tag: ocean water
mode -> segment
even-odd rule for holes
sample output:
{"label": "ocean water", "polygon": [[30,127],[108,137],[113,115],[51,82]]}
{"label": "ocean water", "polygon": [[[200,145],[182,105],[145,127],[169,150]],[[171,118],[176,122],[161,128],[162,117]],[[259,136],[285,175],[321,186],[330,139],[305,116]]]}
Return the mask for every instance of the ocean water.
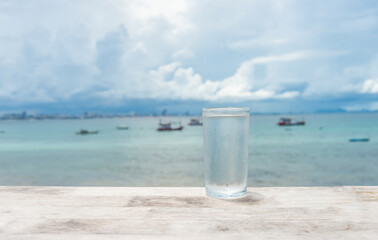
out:
{"label": "ocean water", "polygon": [[[165,121],[181,121],[185,126],[183,131],[167,132],[156,131],[160,118],[146,117],[137,118],[107,119],[67,120],[21,121],[0,121],[0,130],[6,131],[0,134],[0,185],[58,185],[81,186],[204,186],[203,151],[202,127],[185,125],[190,121],[187,117],[176,117],[164,118]],[[248,186],[327,186],[350,185],[378,185],[378,114],[329,114],[305,115],[306,126],[280,127],[275,124],[281,116],[275,115],[251,116],[250,121]],[[100,130],[99,134],[82,136],[74,133],[82,128],[93,130]],[[349,143],[348,138],[370,137],[370,141],[363,143]],[[120,125],[129,126],[129,130],[120,131],[115,128]],[[303,116],[291,116],[300,120]]]}

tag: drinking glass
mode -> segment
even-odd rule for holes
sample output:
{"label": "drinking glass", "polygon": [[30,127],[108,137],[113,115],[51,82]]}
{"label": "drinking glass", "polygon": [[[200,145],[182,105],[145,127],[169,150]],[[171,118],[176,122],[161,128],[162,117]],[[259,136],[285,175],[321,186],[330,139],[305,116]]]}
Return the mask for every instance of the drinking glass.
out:
{"label": "drinking glass", "polygon": [[248,164],[248,151],[249,129],[249,108],[225,107],[227,108],[203,108],[202,114],[203,118],[204,152],[205,184],[207,196],[226,199],[240,197],[246,194],[247,188]]}

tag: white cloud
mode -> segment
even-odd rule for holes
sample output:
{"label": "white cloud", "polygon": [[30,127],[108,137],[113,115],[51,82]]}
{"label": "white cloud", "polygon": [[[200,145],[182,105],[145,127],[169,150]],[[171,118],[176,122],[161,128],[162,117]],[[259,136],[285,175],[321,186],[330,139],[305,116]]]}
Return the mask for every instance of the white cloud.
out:
{"label": "white cloud", "polygon": [[170,0],[159,1],[115,0],[110,3],[96,0],[89,3],[80,1],[58,0],[53,3],[46,1],[10,1],[0,6],[0,21],[6,23],[0,25],[0,101],[43,102],[69,100],[78,97],[101,97],[100,101],[116,102],[128,98],[143,98],[183,100],[232,101],[303,98],[320,99],[337,96],[342,97],[349,94],[372,95],[378,93],[378,64],[376,39],[378,35],[377,28],[376,6],[350,1],[336,1],[324,8],[325,1],[315,2],[290,1],[284,4],[279,1],[243,1],[233,2]]}
{"label": "white cloud", "polygon": [[255,88],[253,74],[255,64],[267,63],[283,61],[295,61],[308,56],[304,53],[300,52],[298,53],[291,53],[278,56],[260,57],[254,58],[244,62],[240,66],[233,75],[220,81],[205,80],[190,67],[186,68],[181,66],[180,62],[173,62],[169,64],[161,66],[156,70],[149,71],[143,82],[149,86],[152,91],[140,95],[128,96],[131,97],[137,97],[144,98],[151,97],[171,99],[181,99],[185,100],[189,99],[215,101],[241,101],[250,100],[279,99],[294,98],[301,94],[297,91],[285,91],[279,92],[265,88],[269,86],[259,88]]}
{"label": "white cloud", "polygon": [[253,64],[265,64],[275,62],[282,62],[293,61],[302,59],[310,57],[314,54],[313,53],[309,51],[297,51],[299,52],[294,52],[286,54],[275,56],[258,57],[251,60],[249,61]]}
{"label": "white cloud", "polygon": [[191,50],[184,48],[185,49],[181,49],[176,51],[172,54],[172,58],[175,59],[189,59],[193,57],[194,57],[194,52],[191,51]]}
{"label": "white cloud", "polygon": [[361,93],[372,93],[370,94],[378,93],[378,79],[367,79],[369,80],[365,80],[362,86]]}
{"label": "white cloud", "polygon": [[143,42],[137,42],[132,49],[133,52],[138,52],[138,51],[143,53],[147,53],[148,51]]}
{"label": "white cloud", "polygon": [[306,54],[290,53],[281,56],[259,57],[243,62],[233,75],[218,81],[206,79],[204,79],[190,67],[185,67],[179,62],[173,62],[161,66],[154,70],[151,70],[141,78],[143,79],[123,87],[119,87],[101,92],[99,95],[104,98],[114,98],[118,99],[127,98],[137,98],[170,99],[191,100],[224,101],[236,102],[250,100],[279,99],[286,99],[298,97],[301,93],[298,91],[277,91],[270,89],[271,86],[254,87],[254,81],[253,73],[255,64],[267,63],[281,61],[295,61],[307,56]]}
{"label": "white cloud", "polygon": [[260,38],[256,38],[245,40],[239,40],[235,42],[230,43],[229,46],[230,48],[235,49],[241,49],[257,47],[268,47],[274,45],[280,45],[285,44],[290,42],[290,40],[285,38],[276,38],[262,37],[258,37]]}

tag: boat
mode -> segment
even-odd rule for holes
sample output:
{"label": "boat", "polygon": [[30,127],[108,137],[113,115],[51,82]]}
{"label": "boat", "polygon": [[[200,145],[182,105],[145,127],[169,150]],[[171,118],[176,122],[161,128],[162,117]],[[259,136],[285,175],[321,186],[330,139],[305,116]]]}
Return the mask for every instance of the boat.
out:
{"label": "boat", "polygon": [[83,129],[82,129],[78,132],[76,132],[76,134],[81,135],[96,134],[98,134],[99,131],[98,130],[96,131],[91,131]]}
{"label": "boat", "polygon": [[122,126],[118,126],[117,129],[120,130],[128,130],[129,128],[130,127]]}
{"label": "boat", "polygon": [[204,124],[198,120],[200,119],[196,119],[194,118],[192,119],[191,120],[188,124],[190,126],[201,126]]}
{"label": "boat", "polygon": [[369,142],[370,139],[368,138],[353,138],[349,139],[349,142]]}
{"label": "boat", "polygon": [[277,125],[282,126],[301,126],[305,125],[305,121],[304,120],[300,121],[292,122],[292,119],[290,118],[280,118],[280,120],[277,124]]}
{"label": "boat", "polygon": [[171,125],[171,123],[161,123],[160,121],[159,125],[159,129],[158,127],[157,131],[178,131],[183,129],[183,127],[180,122],[180,126],[176,128],[172,128]]}

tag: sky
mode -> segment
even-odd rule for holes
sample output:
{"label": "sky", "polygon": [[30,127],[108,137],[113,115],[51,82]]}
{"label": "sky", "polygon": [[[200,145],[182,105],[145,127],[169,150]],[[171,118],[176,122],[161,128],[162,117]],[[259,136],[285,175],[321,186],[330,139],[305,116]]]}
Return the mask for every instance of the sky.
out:
{"label": "sky", "polygon": [[378,1],[325,0],[247,0],[230,1],[188,0],[110,0],[106,1],[94,0],[81,1],[73,0],[1,0],[0,5],[0,113],[13,111],[58,112],[68,113],[88,111],[109,113],[116,112],[125,113],[129,112],[146,113],[158,112],[166,108],[171,113],[200,112],[202,107],[221,106],[248,106],[254,112],[378,111]]}

